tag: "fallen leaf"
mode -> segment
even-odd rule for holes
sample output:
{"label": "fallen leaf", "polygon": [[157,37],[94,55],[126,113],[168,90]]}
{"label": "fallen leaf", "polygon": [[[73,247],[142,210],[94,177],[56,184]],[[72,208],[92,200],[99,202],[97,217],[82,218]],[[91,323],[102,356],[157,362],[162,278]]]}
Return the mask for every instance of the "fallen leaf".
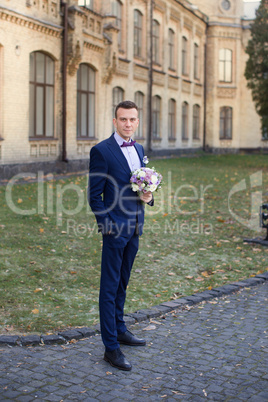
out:
{"label": "fallen leaf", "polygon": [[38,314],[39,312],[39,310],[35,308],[35,309],[32,310],[33,315],[34,314]]}
{"label": "fallen leaf", "polygon": [[39,228],[39,232],[42,233],[44,232],[44,229],[43,228]]}
{"label": "fallen leaf", "polygon": [[43,290],[42,288],[37,288],[34,290],[34,294],[35,293],[39,292]]}
{"label": "fallen leaf", "polygon": [[154,325],[150,325],[144,328],[143,329],[143,330],[147,330],[147,331],[156,329],[156,326]]}

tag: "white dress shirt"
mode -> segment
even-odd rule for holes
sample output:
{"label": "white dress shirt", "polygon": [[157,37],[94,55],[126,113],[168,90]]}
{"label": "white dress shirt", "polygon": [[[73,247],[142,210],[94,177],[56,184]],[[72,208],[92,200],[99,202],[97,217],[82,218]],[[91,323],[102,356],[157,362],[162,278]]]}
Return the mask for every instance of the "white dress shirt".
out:
{"label": "white dress shirt", "polygon": [[[114,133],[114,137],[119,146],[128,163],[130,170],[133,171],[140,168],[141,166],[141,164],[140,159],[136,150],[134,146],[121,147],[124,141],[122,137],[116,132]],[[128,140],[131,141],[131,140],[132,139]]]}

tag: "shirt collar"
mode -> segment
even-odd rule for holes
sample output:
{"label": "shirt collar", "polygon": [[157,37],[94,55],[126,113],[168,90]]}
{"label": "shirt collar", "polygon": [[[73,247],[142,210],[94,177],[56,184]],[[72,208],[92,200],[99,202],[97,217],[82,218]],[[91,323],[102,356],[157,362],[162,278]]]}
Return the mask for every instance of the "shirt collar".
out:
{"label": "shirt collar", "polygon": [[[114,136],[115,139],[119,146],[120,146],[124,143],[122,142],[125,142],[123,138],[115,131]],[[131,138],[128,140],[131,141]]]}

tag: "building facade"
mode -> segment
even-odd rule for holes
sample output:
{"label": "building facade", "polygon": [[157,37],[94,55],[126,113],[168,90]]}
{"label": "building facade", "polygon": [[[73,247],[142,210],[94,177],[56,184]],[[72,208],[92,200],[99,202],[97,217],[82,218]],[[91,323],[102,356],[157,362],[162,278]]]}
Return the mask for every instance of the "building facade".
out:
{"label": "building facade", "polygon": [[245,18],[242,0],[179,0],[155,0],[152,11],[152,2],[147,0],[68,0],[64,3],[58,0],[0,0],[0,170],[5,177],[19,171],[41,166],[51,170],[51,164],[62,162],[71,168],[87,167],[89,152],[92,146],[111,135],[114,107],[120,100],[131,99],[138,104],[140,115],[140,126],[135,136],[151,152],[172,154],[200,149],[211,149],[216,151],[267,148],[266,142],[262,138],[259,118],[255,111],[244,76],[246,58],[245,49],[250,36],[249,19]]}

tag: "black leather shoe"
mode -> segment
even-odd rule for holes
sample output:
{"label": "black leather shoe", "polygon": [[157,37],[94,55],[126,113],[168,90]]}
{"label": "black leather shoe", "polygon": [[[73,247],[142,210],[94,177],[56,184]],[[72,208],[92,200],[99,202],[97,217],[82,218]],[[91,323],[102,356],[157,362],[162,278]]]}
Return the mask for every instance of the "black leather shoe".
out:
{"label": "black leather shoe", "polygon": [[125,333],[119,334],[117,335],[117,339],[120,344],[123,344],[131,346],[142,346],[146,345],[146,341],[143,339],[138,338],[134,336],[131,332],[127,330]]}
{"label": "black leather shoe", "polygon": [[129,371],[132,369],[132,365],[128,362],[124,355],[121,351],[120,348],[119,348],[112,351],[106,351],[104,355],[104,360],[110,363],[111,365],[112,366],[125,371]]}

